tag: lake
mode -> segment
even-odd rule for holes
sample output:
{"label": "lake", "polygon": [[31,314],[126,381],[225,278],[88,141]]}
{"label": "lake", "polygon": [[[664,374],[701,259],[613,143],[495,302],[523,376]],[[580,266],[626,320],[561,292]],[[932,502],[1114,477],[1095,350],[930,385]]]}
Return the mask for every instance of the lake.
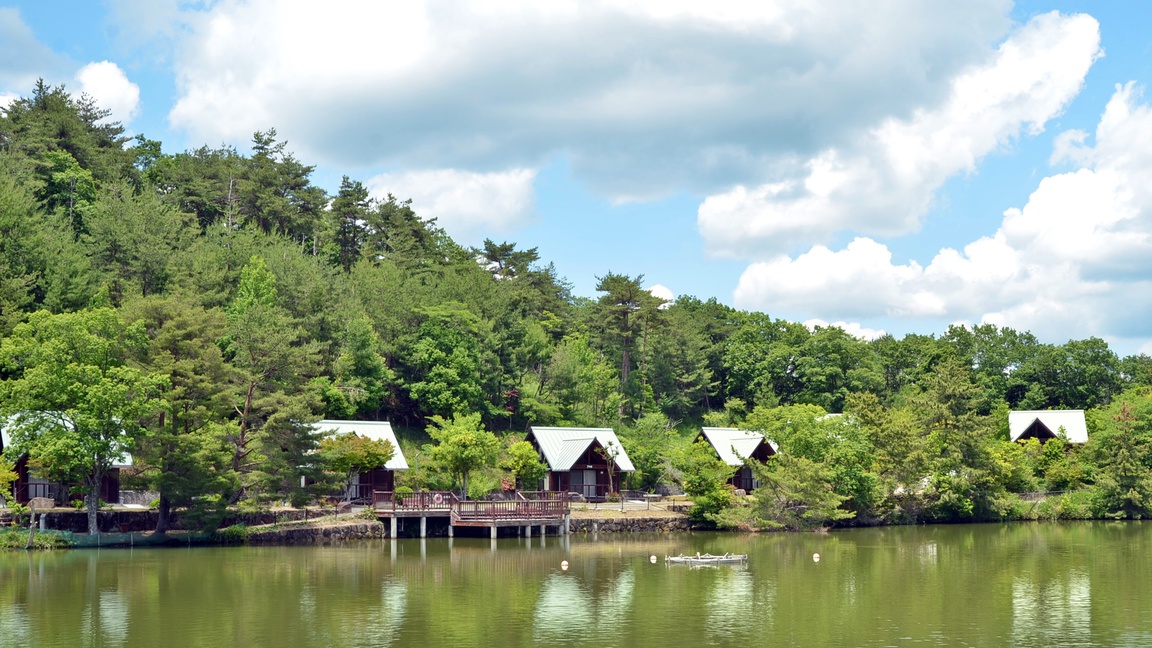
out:
{"label": "lake", "polygon": [[[522,539],[388,540],[331,547],[237,547],[166,549],[119,549],[0,553],[0,647],[55,646],[441,646],[724,646],[1152,646],[1152,524],[1135,522],[1047,523],[877,528],[817,534],[740,534],[690,533],[655,536],[600,535]],[[698,552],[750,554],[747,566],[695,568],[664,564],[663,555]]]}

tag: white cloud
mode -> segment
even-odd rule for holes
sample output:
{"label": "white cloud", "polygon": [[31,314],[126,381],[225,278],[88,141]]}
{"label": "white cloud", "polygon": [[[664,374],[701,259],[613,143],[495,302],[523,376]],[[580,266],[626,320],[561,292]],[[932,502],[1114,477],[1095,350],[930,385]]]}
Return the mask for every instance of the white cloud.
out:
{"label": "white cloud", "polygon": [[333,6],[268,0],[222,0],[184,12],[175,61],[179,97],[169,120],[196,141],[244,143],[253,131],[276,127],[303,159],[349,167],[505,169],[538,167],[562,154],[579,180],[610,198],[647,198],[686,188],[710,193],[740,183],[758,183],[895,115],[907,117],[914,106],[935,104],[947,91],[950,77],[985,58],[1010,27],[1008,0],[982,0],[959,3],[907,0],[877,4],[806,0],[754,3],[738,0],[625,2],[620,0],[383,3],[372,0],[350,0]]}
{"label": "white cloud", "polygon": [[489,232],[510,232],[531,220],[535,212],[535,198],[534,185],[536,171],[532,169],[515,169],[503,172],[478,173],[454,169],[438,169],[377,175],[366,183],[373,195],[382,197],[390,193],[402,199],[411,198],[415,210],[424,218],[433,218],[454,238],[470,241]]}
{"label": "white cloud", "polygon": [[782,256],[749,266],[740,281],[735,300],[743,307],[810,313],[825,317],[932,319],[936,321],[979,321],[1029,330],[1046,339],[1058,341],[1096,335],[1134,350],[1148,337],[1147,322],[1152,313],[1152,227],[1152,190],[1143,179],[1152,176],[1152,108],[1142,102],[1136,86],[1121,85],[1108,103],[1090,147],[1087,134],[1076,132],[1056,139],[1056,160],[1078,162],[1085,166],[1043,178],[1022,208],[1008,209],[996,234],[972,242],[960,250],[942,249],[927,266],[894,263],[886,245],[861,237],[836,252],[820,246],[796,257]]}
{"label": "white cloud", "polygon": [[6,108],[9,105],[20,98],[20,95],[13,93],[0,93],[0,109]]}
{"label": "white cloud", "polygon": [[112,111],[106,121],[119,121],[127,125],[138,114],[140,105],[140,89],[136,84],[130,81],[122,69],[116,64],[109,61],[88,63],[77,71],[76,78],[80,91],[92,97],[100,108]]}
{"label": "white cloud", "polygon": [[707,198],[698,210],[698,225],[712,253],[735,256],[755,256],[788,250],[798,243],[826,240],[835,232],[848,230],[875,235],[895,235],[913,231],[932,204],[933,195],[947,179],[959,173],[974,172],[978,160],[1022,135],[1039,133],[1047,121],[1061,113],[1069,101],[1077,95],[1089,68],[1100,54],[1098,23],[1088,15],[1063,16],[1053,13],[1036,17],[1000,45],[993,60],[953,78],[948,96],[940,105],[920,109],[907,118],[887,118],[853,143],[827,148],[803,162],[799,176],[750,188],[742,185]]}
{"label": "white cloud", "polygon": [[839,328],[852,336],[862,340],[871,341],[887,335],[885,331],[881,329],[874,329],[865,327],[856,322],[848,322],[840,321],[829,323],[819,319],[811,319],[802,323],[811,331],[815,331],[816,328],[825,328],[832,327]]}
{"label": "white cloud", "polygon": [[675,299],[675,295],[671,289],[661,284],[655,284],[648,289],[648,292],[655,297],[665,300],[666,303],[662,304],[659,308],[668,308]]}

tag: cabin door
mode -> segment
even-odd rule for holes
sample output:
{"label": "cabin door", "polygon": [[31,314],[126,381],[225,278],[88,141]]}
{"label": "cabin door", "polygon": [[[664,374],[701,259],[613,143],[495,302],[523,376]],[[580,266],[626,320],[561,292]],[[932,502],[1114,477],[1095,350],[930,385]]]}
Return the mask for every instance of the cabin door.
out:
{"label": "cabin door", "polygon": [[586,498],[593,498],[597,496],[596,479],[596,470],[572,470],[570,473],[570,491],[579,493]]}

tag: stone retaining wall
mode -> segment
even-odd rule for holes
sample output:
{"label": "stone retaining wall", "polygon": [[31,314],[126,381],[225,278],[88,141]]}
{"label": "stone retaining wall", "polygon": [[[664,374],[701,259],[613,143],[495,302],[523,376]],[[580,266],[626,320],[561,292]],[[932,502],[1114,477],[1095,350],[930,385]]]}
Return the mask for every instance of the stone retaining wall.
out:
{"label": "stone retaining wall", "polygon": [[321,527],[294,527],[251,530],[248,536],[248,544],[301,545],[324,545],[354,540],[381,539],[386,533],[385,526],[379,522],[363,521],[365,522]]}
{"label": "stone retaining wall", "polygon": [[638,517],[636,518],[571,518],[570,523],[570,533],[666,533],[687,531],[691,529],[689,519],[682,517]]}

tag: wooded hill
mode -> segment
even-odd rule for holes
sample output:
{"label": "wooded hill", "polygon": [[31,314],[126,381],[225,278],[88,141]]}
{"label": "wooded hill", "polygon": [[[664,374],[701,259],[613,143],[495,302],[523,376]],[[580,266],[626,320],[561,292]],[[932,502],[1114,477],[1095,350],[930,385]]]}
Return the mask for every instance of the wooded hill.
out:
{"label": "wooded hill", "polygon": [[[1098,337],[1047,345],[1026,332],[988,325],[864,342],[835,327],[815,328],[685,295],[668,305],[645,291],[642,278],[603,272],[593,296],[578,296],[536,250],[487,240],[480,249],[462,247],[400,197],[372,198],[361,182],[345,177],[334,196],[311,182],[312,167],[296,159],[272,129],[254,134],[249,156],[227,146],[171,153],[142,135],[132,140],[91,100],[42,83],[0,112],[0,404],[5,414],[66,410],[107,436],[125,429],[142,472],[139,479],[174,505],[309,498],[324,481],[311,423],[322,418],[390,420],[402,429],[402,443],[420,443],[431,416],[441,437],[452,425],[497,434],[505,449],[531,424],[615,427],[638,469],[628,486],[644,489],[661,482],[715,482],[690,442],[701,424],[762,428],[781,445],[781,458],[764,476],[794,481],[800,500],[832,491],[831,509],[866,520],[973,519],[1018,515],[1016,491],[1081,489],[1085,515],[1146,515],[1152,508],[1151,359],[1144,355],[1120,358]],[[1007,442],[1007,411],[1051,408],[1090,409],[1091,442],[1081,451],[1061,453]],[[62,438],[48,444],[24,435],[23,445],[42,466],[67,465],[75,482],[75,443]],[[696,486],[702,500],[718,498],[702,518],[725,524],[774,525],[767,509],[734,521],[725,493]],[[454,474],[438,465],[434,454],[405,478],[413,486],[451,486]],[[469,489],[490,488],[513,469],[481,465]],[[834,430],[821,415],[850,412]]]}

